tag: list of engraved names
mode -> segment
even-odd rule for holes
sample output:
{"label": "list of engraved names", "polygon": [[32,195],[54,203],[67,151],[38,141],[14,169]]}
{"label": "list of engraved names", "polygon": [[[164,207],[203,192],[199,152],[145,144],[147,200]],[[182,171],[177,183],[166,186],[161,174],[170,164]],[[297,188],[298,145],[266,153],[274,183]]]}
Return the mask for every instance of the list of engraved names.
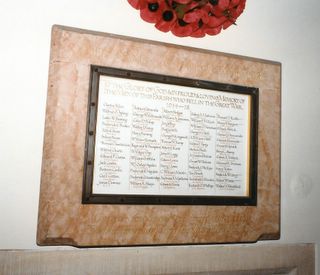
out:
{"label": "list of engraved names", "polygon": [[247,95],[142,81],[125,79],[107,76],[100,76],[98,113],[97,117],[93,185],[93,194],[131,194],[154,195],[186,195],[209,196],[247,196],[248,191],[249,131],[250,97]]}

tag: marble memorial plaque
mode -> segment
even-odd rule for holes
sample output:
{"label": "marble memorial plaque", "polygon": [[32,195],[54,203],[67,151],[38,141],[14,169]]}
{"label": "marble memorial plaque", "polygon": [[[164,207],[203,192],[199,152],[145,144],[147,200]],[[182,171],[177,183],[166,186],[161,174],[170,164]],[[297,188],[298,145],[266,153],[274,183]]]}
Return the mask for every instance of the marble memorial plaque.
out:
{"label": "marble memorial plaque", "polygon": [[[51,47],[40,193],[37,241],[38,245],[70,245],[80,247],[109,246],[225,243],[254,242],[259,240],[278,239],[280,235],[280,163],[281,63],[144,40],[53,25]],[[250,165],[245,165],[252,158],[248,150],[252,126],[247,117],[252,113],[252,96],[216,88],[196,87],[174,83],[152,81],[101,74],[99,78],[100,101],[89,102],[92,65],[177,78],[219,83],[242,87],[255,87],[259,92],[256,142],[257,146],[256,203],[251,205],[221,204],[124,204],[95,202],[83,204],[83,182],[86,166],[91,160],[93,196],[112,196],[119,193],[128,197],[136,195],[169,197],[178,193],[183,197],[197,196],[207,198],[241,198],[251,192],[246,183],[250,178]],[[227,180],[233,180],[230,186],[218,183],[224,176],[226,153],[233,161]],[[216,102],[233,105],[228,101],[218,101],[213,98],[225,97],[238,102],[242,109],[228,108],[224,105],[208,107]],[[98,117],[92,133],[87,128],[88,111],[94,109]],[[88,134],[90,142],[98,144],[92,152],[92,159],[88,159]],[[181,94],[176,98],[190,102],[168,101],[176,92]],[[231,142],[224,143],[228,134],[237,145],[231,148]],[[223,127],[230,122],[229,132],[223,132]],[[134,89],[141,90],[141,96],[136,96]],[[208,103],[200,101],[209,98]],[[163,95],[157,90],[164,89]]]}

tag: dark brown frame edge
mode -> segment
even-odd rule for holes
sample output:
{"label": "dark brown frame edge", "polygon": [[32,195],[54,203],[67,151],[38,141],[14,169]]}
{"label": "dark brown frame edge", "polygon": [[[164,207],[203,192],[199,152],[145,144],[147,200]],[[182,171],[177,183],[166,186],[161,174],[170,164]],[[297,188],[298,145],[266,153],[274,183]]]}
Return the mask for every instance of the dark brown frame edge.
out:
{"label": "dark brown frame edge", "polygon": [[[87,123],[84,163],[82,204],[127,204],[150,205],[156,204],[159,205],[222,205],[257,206],[257,179],[258,149],[259,89],[257,88],[194,79],[177,77],[150,73],[109,67],[91,65],[88,102]],[[92,194],[93,169],[94,161],[95,136],[96,126],[99,84],[99,79],[100,75],[107,75],[116,77],[162,83],[176,85],[201,88],[233,93],[246,94],[251,96],[251,107],[250,124],[251,128],[250,135],[250,156],[249,197],[212,196],[194,196],[150,195],[126,195],[116,194],[112,195],[98,194]]]}

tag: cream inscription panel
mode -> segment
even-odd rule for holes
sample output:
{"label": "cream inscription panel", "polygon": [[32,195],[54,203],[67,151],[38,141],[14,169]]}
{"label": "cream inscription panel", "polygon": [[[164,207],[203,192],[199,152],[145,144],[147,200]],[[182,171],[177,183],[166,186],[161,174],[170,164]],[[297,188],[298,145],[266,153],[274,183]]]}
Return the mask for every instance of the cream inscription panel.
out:
{"label": "cream inscription panel", "polygon": [[117,194],[130,195],[220,196],[245,197],[249,195],[250,157],[250,132],[251,96],[246,94],[233,93],[195,87],[191,87],[100,75],[99,80],[99,95],[96,124],[92,189],[92,194],[105,195]]}

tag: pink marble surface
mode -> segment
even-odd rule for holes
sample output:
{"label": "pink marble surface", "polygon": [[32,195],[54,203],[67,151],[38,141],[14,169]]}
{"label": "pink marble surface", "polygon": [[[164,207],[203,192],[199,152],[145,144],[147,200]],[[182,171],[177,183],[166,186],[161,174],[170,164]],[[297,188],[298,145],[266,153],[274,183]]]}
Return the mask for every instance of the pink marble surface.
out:
{"label": "pink marble surface", "polygon": [[[94,246],[156,244],[215,243],[244,242],[254,242],[260,239],[277,239],[280,235],[280,141],[281,67],[279,63],[218,53],[209,51],[134,39],[58,26],[53,26],[46,117],[37,239],[38,245],[55,245]],[[258,153],[258,206],[193,206],[87,205],[81,204],[87,106],[90,64],[136,70],[247,86],[258,87],[260,95]]]}

